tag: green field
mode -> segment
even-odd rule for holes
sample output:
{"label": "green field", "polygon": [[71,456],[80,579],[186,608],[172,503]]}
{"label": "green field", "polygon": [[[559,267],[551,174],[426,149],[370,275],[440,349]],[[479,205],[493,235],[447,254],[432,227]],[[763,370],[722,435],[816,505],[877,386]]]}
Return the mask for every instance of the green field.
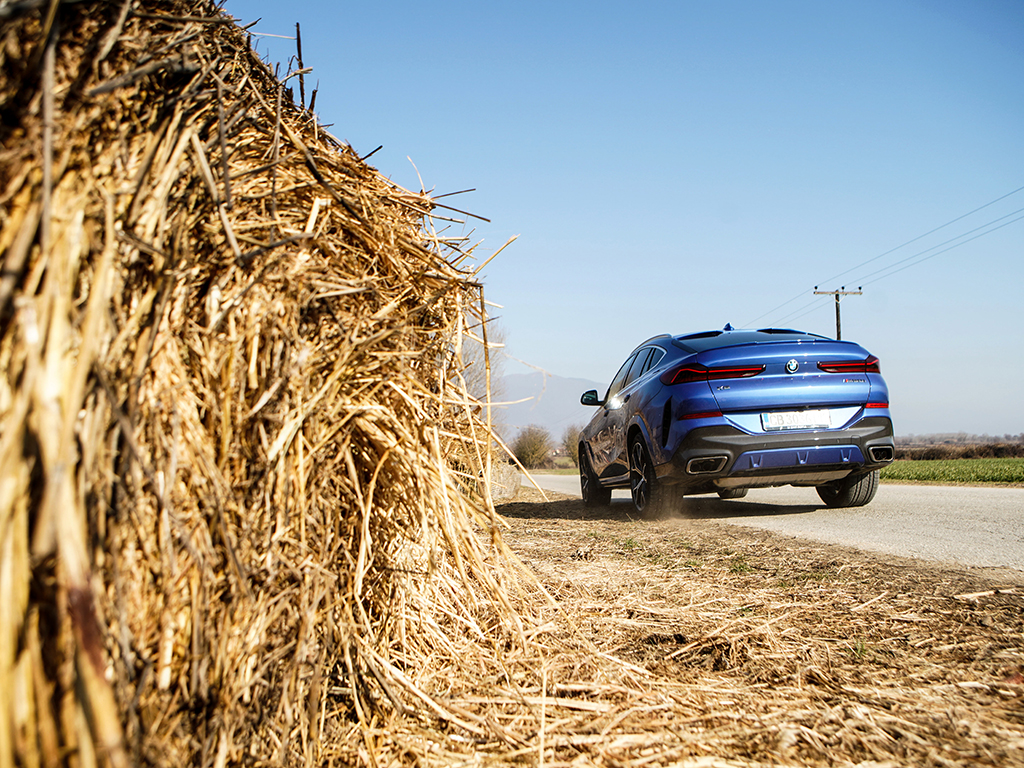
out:
{"label": "green field", "polygon": [[881,481],[908,481],[946,483],[1007,483],[1024,484],[1024,458],[989,458],[985,459],[923,460],[899,460],[881,470]]}
{"label": "green field", "polygon": [[[1024,458],[988,458],[984,459],[921,460],[898,460],[881,471],[881,481],[906,482],[962,483],[987,483],[1024,484]],[[579,470],[563,467],[556,469],[533,470],[537,474],[574,474]]]}

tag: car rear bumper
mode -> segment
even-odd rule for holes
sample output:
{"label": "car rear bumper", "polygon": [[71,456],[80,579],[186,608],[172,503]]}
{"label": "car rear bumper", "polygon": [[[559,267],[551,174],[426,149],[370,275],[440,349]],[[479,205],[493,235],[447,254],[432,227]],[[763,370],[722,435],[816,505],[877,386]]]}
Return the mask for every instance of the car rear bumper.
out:
{"label": "car rear bumper", "polygon": [[871,471],[890,464],[895,456],[892,425],[890,418],[875,416],[861,419],[843,430],[765,434],[750,434],[728,425],[702,427],[692,430],[681,440],[671,460],[656,468],[659,478],[686,493],[712,492],[720,489],[780,485],[818,485],[850,475]]}

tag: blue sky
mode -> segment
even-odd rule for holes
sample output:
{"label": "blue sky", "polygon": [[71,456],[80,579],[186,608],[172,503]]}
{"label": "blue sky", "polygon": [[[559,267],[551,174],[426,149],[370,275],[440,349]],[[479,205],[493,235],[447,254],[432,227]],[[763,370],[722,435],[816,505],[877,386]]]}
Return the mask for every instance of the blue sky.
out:
{"label": "blue sky", "polygon": [[[482,262],[514,234],[520,237],[484,270],[487,300],[498,303],[509,355],[557,375],[607,382],[634,345],[656,333],[776,325],[835,335],[834,304],[812,290],[863,287],[863,294],[842,300],[843,337],[858,341],[882,359],[898,435],[944,432],[1024,433],[1024,220],[1024,179],[1024,4],[1016,0],[805,2],[398,2],[350,3],[229,0],[224,8],[258,33],[291,36],[300,22],[308,93],[320,81],[315,111],[331,132],[363,154],[384,145],[368,162],[403,187],[446,193],[477,190],[443,201],[492,220],[456,225],[456,234],[470,234]],[[286,70],[295,41],[261,36],[256,49]],[[987,207],[890,253],[893,249],[988,203]]]}

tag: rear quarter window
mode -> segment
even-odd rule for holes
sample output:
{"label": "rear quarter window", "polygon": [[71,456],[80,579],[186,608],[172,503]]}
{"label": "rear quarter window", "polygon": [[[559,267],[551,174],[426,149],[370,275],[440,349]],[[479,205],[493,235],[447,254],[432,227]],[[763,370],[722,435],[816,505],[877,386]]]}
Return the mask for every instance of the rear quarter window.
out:
{"label": "rear quarter window", "polygon": [[656,367],[664,357],[666,353],[663,349],[657,347],[652,350],[652,353],[645,364],[641,375]]}
{"label": "rear quarter window", "polygon": [[648,347],[638,352],[629,370],[629,372],[622,386],[626,387],[642,375],[643,372],[647,370],[646,364],[649,359],[651,351]]}

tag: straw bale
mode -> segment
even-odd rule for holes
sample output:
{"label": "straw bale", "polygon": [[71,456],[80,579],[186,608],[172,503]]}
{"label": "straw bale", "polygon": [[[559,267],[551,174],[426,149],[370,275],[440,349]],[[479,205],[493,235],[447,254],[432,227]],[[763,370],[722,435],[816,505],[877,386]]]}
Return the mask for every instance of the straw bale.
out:
{"label": "straw bale", "polygon": [[484,301],[460,242],[436,234],[434,201],[395,186],[323,130],[251,49],[246,34],[210,2],[28,2],[0,2],[0,243],[3,261],[0,297],[0,689],[0,765],[309,764],[373,749],[368,731],[396,711],[448,722],[460,719],[438,705],[436,672],[460,663],[467,644],[525,642],[494,557],[493,510],[486,492],[491,450],[484,406],[463,387],[460,347],[483,333]]}

